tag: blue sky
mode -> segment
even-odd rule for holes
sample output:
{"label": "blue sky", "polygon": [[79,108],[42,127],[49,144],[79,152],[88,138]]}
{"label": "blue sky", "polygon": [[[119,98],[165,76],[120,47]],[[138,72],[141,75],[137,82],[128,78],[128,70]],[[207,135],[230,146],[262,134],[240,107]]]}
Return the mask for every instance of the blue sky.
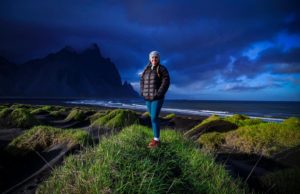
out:
{"label": "blue sky", "polygon": [[105,57],[110,57],[119,70],[123,81],[128,80],[138,92],[139,88],[139,74],[148,62],[148,53],[153,50],[158,50],[161,54],[161,63],[168,68],[171,78],[171,85],[166,97],[170,99],[236,100],[273,100],[300,101],[300,16],[298,11],[300,7],[299,1],[269,0],[262,1],[256,0],[249,0],[239,1],[235,0],[185,1],[181,0],[175,1],[168,0],[160,1],[114,1],[85,1],[73,0],[63,1],[3,0],[0,4],[0,54],[15,63],[23,63],[30,59],[45,56],[50,52],[55,52],[67,45],[79,50],[87,47],[93,43],[97,43]]}

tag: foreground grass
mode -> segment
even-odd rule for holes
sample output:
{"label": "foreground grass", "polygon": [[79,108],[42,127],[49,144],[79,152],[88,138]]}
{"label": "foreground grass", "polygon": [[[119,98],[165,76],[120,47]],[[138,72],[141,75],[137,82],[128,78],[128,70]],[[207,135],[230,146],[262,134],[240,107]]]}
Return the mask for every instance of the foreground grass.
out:
{"label": "foreground grass", "polygon": [[37,193],[231,193],[246,193],[245,187],[239,182],[232,179],[221,165],[217,165],[214,161],[212,156],[201,153],[195,146],[195,144],[183,138],[181,134],[175,132],[170,130],[162,130],[161,137],[163,141],[159,149],[149,150],[146,146],[151,138],[151,130],[146,127],[138,125],[132,125],[122,130],[118,135],[107,138],[104,138],[98,146],[93,148],[88,148],[83,154],[69,156],[65,161],[63,166],[56,168],[52,173],[51,177],[38,187]]}
{"label": "foreground grass", "polygon": [[53,145],[60,144],[65,144],[70,147],[78,144],[83,145],[87,142],[89,137],[87,132],[79,129],[63,129],[40,125],[41,126],[36,126],[27,131],[13,140],[7,147],[8,152],[14,155],[25,155],[29,152],[36,151],[42,151]]}

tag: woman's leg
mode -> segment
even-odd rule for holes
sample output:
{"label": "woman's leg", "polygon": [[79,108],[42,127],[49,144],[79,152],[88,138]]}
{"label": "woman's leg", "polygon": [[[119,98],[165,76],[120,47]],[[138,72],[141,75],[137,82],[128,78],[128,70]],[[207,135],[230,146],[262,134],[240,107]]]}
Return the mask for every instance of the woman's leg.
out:
{"label": "woman's leg", "polygon": [[159,121],[159,117],[160,111],[164,101],[164,99],[158,99],[160,100],[155,100],[151,102],[151,112],[149,112],[151,116],[152,129],[154,134],[154,138],[155,140],[159,140],[160,136],[160,130]]}

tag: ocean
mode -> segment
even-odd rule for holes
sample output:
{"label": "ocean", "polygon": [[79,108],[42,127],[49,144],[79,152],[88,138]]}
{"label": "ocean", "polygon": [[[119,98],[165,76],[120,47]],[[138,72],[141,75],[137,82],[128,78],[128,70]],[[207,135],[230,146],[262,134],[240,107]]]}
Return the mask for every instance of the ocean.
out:
{"label": "ocean", "polygon": [[[267,121],[276,122],[280,122],[287,118],[292,117],[300,117],[300,102],[278,101],[227,101],[199,100],[169,100],[165,99],[162,109],[162,111],[167,112],[185,114],[190,115],[209,116],[213,114],[218,115],[222,117],[230,116],[234,114],[243,114],[247,115],[252,118],[258,118]],[[98,105],[109,107],[124,108],[128,108],[138,110],[146,110],[145,102],[143,99],[121,100],[100,100],[94,99],[94,100],[88,99],[90,100],[67,100],[63,102],[70,104]]]}

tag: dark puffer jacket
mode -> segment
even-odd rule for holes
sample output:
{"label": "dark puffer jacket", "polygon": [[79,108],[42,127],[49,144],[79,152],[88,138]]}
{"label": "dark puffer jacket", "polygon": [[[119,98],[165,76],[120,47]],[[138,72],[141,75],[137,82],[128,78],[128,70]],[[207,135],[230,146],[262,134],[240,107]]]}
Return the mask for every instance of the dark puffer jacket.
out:
{"label": "dark puffer jacket", "polygon": [[159,65],[158,73],[157,71],[158,65],[154,67],[152,71],[151,67],[151,63],[149,63],[142,74],[140,80],[140,91],[141,91],[140,95],[144,97],[145,100],[152,100],[163,99],[169,87],[170,83],[170,79],[168,71],[166,67],[160,64]]}

